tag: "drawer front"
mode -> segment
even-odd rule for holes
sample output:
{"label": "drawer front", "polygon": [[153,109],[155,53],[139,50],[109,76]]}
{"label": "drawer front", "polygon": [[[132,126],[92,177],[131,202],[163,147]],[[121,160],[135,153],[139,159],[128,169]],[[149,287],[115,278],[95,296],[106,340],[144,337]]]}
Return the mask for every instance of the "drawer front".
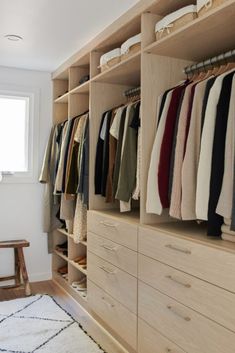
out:
{"label": "drawer front", "polygon": [[88,230],[94,233],[102,236],[117,243],[125,246],[133,250],[137,251],[137,241],[138,225],[134,224],[120,220],[117,218],[104,215],[94,211],[88,211]]}
{"label": "drawer front", "polygon": [[139,317],[148,322],[157,330],[187,352],[192,353],[234,353],[235,341],[235,334],[183,305],[139,281]]}
{"label": "drawer front", "polygon": [[93,253],[105,260],[122,269],[132,275],[137,277],[137,253],[121,245],[104,238],[93,233],[89,232],[87,238],[88,246],[88,250]]}
{"label": "drawer front", "polygon": [[185,272],[229,290],[235,293],[235,254],[206,246],[165,234],[146,228],[140,227],[139,232],[139,252]]}
{"label": "drawer front", "polygon": [[[162,335],[157,331],[151,327],[146,323],[143,320],[139,319],[138,322],[138,353],[185,353],[185,351],[180,348]],[[154,350],[153,352],[153,348],[154,346]]]}
{"label": "drawer front", "polygon": [[136,315],[132,313],[109,295],[105,293],[102,289],[97,286],[92,282],[88,280],[88,303],[91,309],[114,331],[125,341],[134,349],[136,349],[137,343],[137,319]]}
{"label": "drawer front", "polygon": [[235,295],[232,293],[203,281],[194,277],[172,268],[159,262],[149,258],[143,255],[139,255],[139,278],[144,282],[175,299],[185,305],[199,312],[231,330],[235,331]]}
{"label": "drawer front", "polygon": [[92,253],[88,252],[88,278],[96,284],[130,310],[136,314],[137,312],[137,278],[134,277],[98,257]]}

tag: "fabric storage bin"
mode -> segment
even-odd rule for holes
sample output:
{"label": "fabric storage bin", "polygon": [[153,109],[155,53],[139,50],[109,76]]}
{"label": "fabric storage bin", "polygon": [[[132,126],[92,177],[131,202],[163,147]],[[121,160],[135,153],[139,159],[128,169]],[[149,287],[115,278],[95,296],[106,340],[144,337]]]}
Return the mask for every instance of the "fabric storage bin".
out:
{"label": "fabric storage bin", "polygon": [[103,72],[107,70],[111,67],[117,64],[121,61],[121,50],[120,48],[116,48],[102,55],[100,59],[100,66],[101,72]]}
{"label": "fabric storage bin", "polygon": [[183,26],[197,18],[197,6],[195,5],[189,5],[178,10],[164,17],[163,19],[156,23],[155,30],[156,36],[156,40],[159,40],[163,38],[169,34],[172,33]]}
{"label": "fabric storage bin", "polygon": [[136,52],[140,51],[141,47],[141,33],[130,38],[122,44],[121,49],[121,60],[125,60],[130,56],[136,53]]}
{"label": "fabric storage bin", "polygon": [[227,1],[228,0],[197,0],[197,9],[198,15],[199,17],[205,14],[209,10],[214,9],[216,7],[221,5]]}

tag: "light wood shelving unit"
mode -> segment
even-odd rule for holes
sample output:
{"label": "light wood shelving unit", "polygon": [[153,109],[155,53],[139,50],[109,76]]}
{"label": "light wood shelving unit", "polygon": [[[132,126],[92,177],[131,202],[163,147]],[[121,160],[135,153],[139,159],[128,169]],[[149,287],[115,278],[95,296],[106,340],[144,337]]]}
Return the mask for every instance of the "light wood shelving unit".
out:
{"label": "light wood shelving unit", "polygon": [[[90,120],[89,202],[89,209],[98,211],[124,221],[128,221],[168,233],[172,233],[174,227],[163,225],[171,220],[167,214],[160,216],[146,214],[146,207],[147,178],[152,146],[156,129],[156,107],[157,97],[165,90],[175,85],[185,78],[183,71],[184,67],[198,61],[231,49],[235,49],[235,0],[229,0],[159,41],[155,41],[154,24],[165,15],[186,5],[191,4],[192,0],[175,1],[169,0],[142,0],[136,5],[56,70],[52,75],[53,83],[53,120],[56,124],[89,110]],[[141,156],[141,192],[140,201],[135,210],[126,215],[120,214],[117,204],[106,204],[103,198],[94,194],[94,173],[96,145],[102,113],[107,110],[126,102],[124,90],[141,85],[141,143],[142,147]],[[90,312],[86,302],[71,286],[72,282],[81,278],[88,272],[72,261],[77,256],[86,254],[86,242],[74,243],[72,234],[68,234],[65,230],[59,229],[54,232],[55,245],[61,243],[67,239],[68,243],[68,258],[55,251],[53,255],[53,279],[68,292],[82,305]],[[130,37],[141,32],[141,50],[101,74],[98,68],[100,56],[104,53],[119,46]],[[198,243],[235,253],[235,245],[218,239],[214,244],[212,239],[208,240],[204,229],[188,223],[181,224],[178,228],[178,232],[184,239],[191,239]],[[68,281],[64,280],[56,271],[61,265],[68,263]],[[79,85],[81,77],[89,74],[89,81]],[[128,352],[136,352],[136,349],[123,343]],[[114,353],[125,351],[118,350]]]}

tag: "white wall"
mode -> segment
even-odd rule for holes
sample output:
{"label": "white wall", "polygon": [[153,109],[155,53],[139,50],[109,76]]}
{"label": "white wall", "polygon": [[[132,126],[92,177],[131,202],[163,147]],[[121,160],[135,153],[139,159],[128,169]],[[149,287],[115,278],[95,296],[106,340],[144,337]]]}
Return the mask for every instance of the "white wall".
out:
{"label": "white wall", "polygon": [[[51,278],[51,257],[47,251],[47,237],[42,231],[42,217],[43,209],[42,205],[44,186],[36,182],[28,184],[4,184],[0,183],[0,240],[5,240],[25,238],[30,241],[30,248],[25,249],[26,263],[31,282],[32,281],[37,281]],[[23,70],[0,67],[0,85],[4,84],[18,86],[32,87],[40,90],[39,132],[39,147],[38,174],[40,169],[46,143],[48,138],[51,125],[51,119],[52,115],[51,111],[52,93],[50,73],[37,71]],[[11,250],[0,249],[0,276],[13,273],[13,256]]]}

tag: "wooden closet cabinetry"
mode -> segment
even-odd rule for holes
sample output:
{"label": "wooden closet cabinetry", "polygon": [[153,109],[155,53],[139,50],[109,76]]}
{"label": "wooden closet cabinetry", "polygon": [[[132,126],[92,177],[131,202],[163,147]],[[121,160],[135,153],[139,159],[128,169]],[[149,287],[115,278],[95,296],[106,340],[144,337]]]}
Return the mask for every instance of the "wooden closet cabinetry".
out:
{"label": "wooden closet cabinetry", "polygon": [[[196,4],[196,0],[140,0],[137,4],[62,65],[53,75],[53,123],[63,122],[89,110],[89,132],[90,138],[89,155],[89,207],[87,219],[87,240],[74,244],[73,235],[59,229],[54,232],[55,244],[68,240],[68,257],[54,250],[53,257],[53,280],[73,296],[88,313],[95,330],[84,319],[83,326],[108,353],[235,353],[235,243],[207,237],[205,228],[195,222],[173,222],[166,211],[160,216],[146,213],[147,183],[152,148],[156,132],[157,100],[162,93],[185,79],[184,67],[234,48],[235,17],[235,0],[220,1],[218,6],[208,10],[198,18],[156,41],[155,24],[166,15],[187,5]],[[118,203],[107,203],[104,197],[95,194],[95,173],[96,147],[102,115],[106,111],[126,103],[125,91],[139,85],[141,89],[141,128],[140,198],[129,213],[120,213]],[[124,41],[141,32],[141,48],[104,72],[99,70],[100,58],[104,53],[121,46]],[[77,281],[87,275],[87,299],[83,297],[72,288],[73,281]],[[78,266],[73,260],[87,253],[87,271]],[[68,264],[68,281],[58,276],[57,269]],[[90,80],[80,85],[82,77],[88,75]]]}

